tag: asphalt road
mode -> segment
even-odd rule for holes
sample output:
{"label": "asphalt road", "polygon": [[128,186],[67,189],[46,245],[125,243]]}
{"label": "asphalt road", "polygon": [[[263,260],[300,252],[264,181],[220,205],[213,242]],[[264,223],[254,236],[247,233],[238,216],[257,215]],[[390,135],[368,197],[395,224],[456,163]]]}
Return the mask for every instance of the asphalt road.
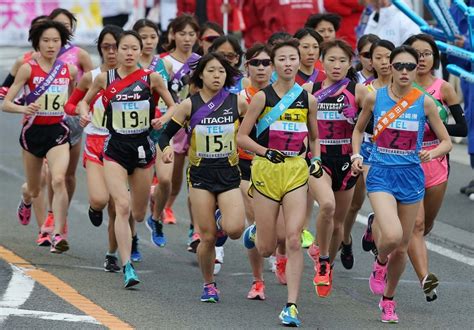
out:
{"label": "asphalt road", "polygon": [[[123,290],[121,274],[106,273],[101,269],[107,246],[106,242],[107,232],[106,225],[96,228],[91,225],[87,216],[87,200],[84,169],[79,168],[77,174],[78,187],[69,213],[70,242],[71,250],[62,255],[49,254],[49,249],[36,247],[35,242],[37,228],[34,220],[26,227],[19,225],[15,215],[23,173],[18,137],[21,117],[0,112],[0,245],[12,251],[36,267],[44,270],[70,285],[82,295],[133,327],[144,329],[155,328],[275,328],[279,326],[278,314],[286,301],[286,288],[278,284],[273,274],[267,270],[265,274],[267,301],[248,301],[246,297],[252,278],[245,251],[240,241],[226,242],[224,266],[217,278],[222,300],[217,304],[204,304],[199,301],[202,282],[195,255],[185,251],[189,218],[184,202],[186,193],[183,189],[176,206],[178,224],[164,227],[169,243],[165,248],[155,248],[149,241],[149,233],[144,224],[137,225],[144,261],[135,265],[142,282],[135,290]],[[396,297],[401,328],[472,328],[474,317],[472,310],[474,292],[473,271],[472,254],[468,254],[462,263],[456,258],[458,251],[449,246],[441,246],[444,255],[429,251],[431,270],[440,277],[439,299],[433,303],[426,303],[411,265],[407,266]],[[334,289],[330,297],[325,299],[317,297],[312,284],[313,272],[310,260],[306,256],[299,305],[300,316],[305,328],[355,328],[359,329],[378,328],[385,326],[379,321],[378,298],[371,295],[368,286],[368,278],[373,257],[361,251],[359,242],[364,226],[356,223],[353,233],[356,264],[349,272],[337,261],[334,276]],[[36,282],[26,300],[14,308],[6,308],[13,303],[4,299],[10,297],[9,288],[13,287],[23,293],[29,285],[13,282],[18,274],[10,264],[0,259],[0,328],[68,328],[94,329],[103,327],[87,317],[84,313]],[[449,187],[438,221],[463,230],[472,236],[474,203],[458,193],[459,187],[471,179],[472,172],[466,164],[453,162]],[[68,314],[70,318],[43,319],[32,311]],[[16,316],[13,309],[30,311]],[[366,215],[369,209],[366,202],[362,213]],[[0,66],[0,78],[7,72]],[[459,157],[464,157],[459,149]]]}

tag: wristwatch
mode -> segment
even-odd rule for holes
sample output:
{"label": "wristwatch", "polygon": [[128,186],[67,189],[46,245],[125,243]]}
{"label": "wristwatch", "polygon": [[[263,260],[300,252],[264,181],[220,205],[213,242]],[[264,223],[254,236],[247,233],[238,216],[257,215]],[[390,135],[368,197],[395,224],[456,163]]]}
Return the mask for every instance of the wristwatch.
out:
{"label": "wristwatch", "polygon": [[358,153],[355,154],[351,155],[350,159],[352,163],[356,158],[357,158],[361,160],[362,162],[364,158],[363,157],[363,156]]}

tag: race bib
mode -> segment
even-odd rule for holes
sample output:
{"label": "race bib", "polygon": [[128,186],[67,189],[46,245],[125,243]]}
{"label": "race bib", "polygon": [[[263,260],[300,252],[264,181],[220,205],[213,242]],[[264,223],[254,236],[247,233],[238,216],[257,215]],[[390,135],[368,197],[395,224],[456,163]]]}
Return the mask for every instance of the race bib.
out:
{"label": "race bib", "polygon": [[345,116],[337,111],[323,111],[319,110],[317,114],[318,122],[318,130],[320,139],[320,143],[324,145],[339,145],[350,144],[353,130],[353,125],[348,123]]}
{"label": "race bib", "polygon": [[308,133],[306,122],[280,121],[276,121],[270,125],[269,134],[269,148],[276,149],[288,156],[297,156],[301,151],[303,142],[306,137]]}
{"label": "race bib", "polygon": [[64,105],[67,100],[68,90],[68,85],[50,85],[46,91],[36,101],[40,106],[40,110],[36,112],[37,116],[64,116]]}
{"label": "race bib", "polygon": [[112,122],[113,129],[120,134],[136,134],[144,132],[148,130],[150,126],[150,112],[149,108],[150,104],[148,100],[142,100],[144,101],[122,102],[112,102],[113,119]]}
{"label": "race bib", "polygon": [[103,106],[102,100],[100,97],[94,104],[94,108],[91,123],[97,128],[106,130],[106,117],[105,110]]}
{"label": "race bib", "polygon": [[416,150],[419,125],[419,121],[414,121],[399,119],[397,119],[389,125],[390,126],[381,133],[377,141],[377,146],[380,152],[386,153],[405,154],[411,153]]}
{"label": "race bib", "polygon": [[194,132],[196,139],[196,156],[203,158],[224,158],[229,156],[235,151],[236,147],[234,123],[229,124],[215,125],[195,125]]}

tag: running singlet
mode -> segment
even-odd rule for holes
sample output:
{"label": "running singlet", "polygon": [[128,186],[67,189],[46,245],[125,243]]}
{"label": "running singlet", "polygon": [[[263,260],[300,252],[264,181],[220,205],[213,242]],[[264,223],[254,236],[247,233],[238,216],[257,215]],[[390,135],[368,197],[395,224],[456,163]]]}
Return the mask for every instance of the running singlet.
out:
{"label": "running singlet", "polygon": [[[100,92],[93,100],[91,104],[91,122],[86,126],[84,130],[86,134],[91,135],[108,135],[109,133],[105,123],[107,123],[105,113],[105,109],[103,105],[102,98],[102,93]],[[101,73],[100,67],[91,70],[92,78],[93,82],[97,76]]]}
{"label": "running singlet", "polygon": [[[233,166],[238,165],[238,158],[236,138],[239,126],[238,97],[237,95],[230,93],[219,108],[215,110],[208,116],[202,119],[194,128],[191,133],[190,149],[188,154],[190,164],[194,166],[202,166],[218,168]],[[191,116],[206,103],[201,98],[200,92],[190,97],[192,103]]]}
{"label": "running singlet", "polygon": [[[166,69],[166,67],[163,59],[158,57],[156,54],[153,58],[152,62],[148,68],[149,69],[159,73],[164,82],[165,86],[167,86],[170,79],[170,77]],[[167,111],[167,106],[166,104],[161,97],[158,97],[158,108],[160,111],[160,116],[164,115]],[[156,66],[155,64],[152,68],[152,65],[155,60],[156,58]],[[141,67],[140,63],[138,67]]]}
{"label": "running singlet", "polygon": [[72,46],[70,49],[65,52],[60,56],[57,58],[59,59],[65,63],[75,65],[78,71],[76,79],[76,81],[80,81],[81,78],[84,73],[83,69],[80,64],[79,61],[79,53],[80,49],[76,46]]}
{"label": "running singlet", "polygon": [[[444,111],[446,111],[445,117],[447,118],[446,104],[443,102],[441,92],[441,87],[445,80],[438,78],[436,78],[432,85],[425,90],[430,94],[443,105]],[[435,146],[439,144],[439,141],[436,135],[432,130],[428,122],[425,124],[425,128],[423,140],[423,147]]]}
{"label": "running singlet", "polygon": [[[70,73],[67,65],[65,64],[48,88],[35,102],[40,105],[40,109],[35,114],[33,124],[42,125],[47,125],[56,124],[62,122],[64,114],[64,105],[68,98],[70,79]],[[42,81],[48,77],[48,72],[47,74],[34,59],[28,62],[31,68],[31,74],[25,87],[25,95],[27,95],[37,87]]]}
{"label": "running singlet", "polygon": [[[293,103],[287,108],[283,114],[257,137],[257,142],[261,145],[268,148],[276,149],[288,156],[297,156],[301,154],[305,151],[304,141],[308,134],[307,123],[308,109],[309,109],[307,92],[303,91]],[[280,100],[271,84],[262,90],[265,94],[266,99],[264,108],[258,119],[259,120],[265,117]]]}
{"label": "running singlet", "polygon": [[[125,88],[113,97],[105,113],[107,125],[106,126],[112,135],[117,135],[133,137],[143,136],[147,136],[151,126],[151,121],[154,117],[155,110],[155,106],[150,88],[150,80],[149,76],[145,76]],[[107,86],[117,79],[121,79],[118,75],[117,69],[108,70],[107,82]]]}
{"label": "running singlet", "polygon": [[[424,111],[424,95],[422,95],[399,117],[378,136],[371,153],[370,160],[371,164],[388,165],[406,165],[419,164],[420,160],[418,154],[421,149],[424,130],[424,126],[426,122],[426,117]],[[373,113],[374,113],[374,124],[375,126],[384,114],[395,106],[396,102],[389,97],[387,87],[383,87],[378,90],[376,96]]]}
{"label": "running singlet", "polygon": [[[252,98],[259,90],[251,86],[249,86],[241,91],[238,95],[245,97],[246,103],[250,104]],[[251,151],[245,150],[239,147],[238,150],[240,159],[251,160],[253,159],[255,154]],[[254,140],[256,140],[256,132],[255,125],[252,129],[251,133],[248,135]]]}
{"label": "running singlet", "polygon": [[323,71],[319,70],[316,77],[315,76],[315,80],[313,81],[310,80],[311,76],[304,73],[300,70],[298,70],[295,82],[301,85],[301,86],[305,84],[306,83],[313,82],[313,83],[317,82],[321,82],[326,79],[326,75]]}
{"label": "running singlet", "polygon": [[[352,154],[352,148],[351,141],[354,125],[348,122],[342,111],[346,106],[357,108],[355,100],[355,95],[356,83],[351,81],[344,89],[335,95],[331,95],[321,102],[318,103],[318,109],[317,113],[319,137],[321,148],[321,153],[330,156],[342,156]],[[312,94],[321,89],[321,81],[313,85]]]}
{"label": "running singlet", "polygon": [[[172,65],[173,70],[172,68],[174,74],[183,67],[183,63],[177,60],[172,56],[168,55],[163,58],[163,59],[170,62]],[[184,84],[184,85],[181,90],[177,91],[177,95],[179,99],[177,103],[181,102],[188,97],[189,93],[189,84]],[[183,77],[182,79],[186,80],[187,79]]]}

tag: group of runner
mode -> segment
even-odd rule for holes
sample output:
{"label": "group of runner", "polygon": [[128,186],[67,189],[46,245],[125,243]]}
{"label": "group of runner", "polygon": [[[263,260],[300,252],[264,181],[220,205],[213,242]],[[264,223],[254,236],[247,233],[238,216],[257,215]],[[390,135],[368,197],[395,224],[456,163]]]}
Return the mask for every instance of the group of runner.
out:
{"label": "group of runner", "polygon": [[[67,213],[75,188],[74,174],[80,155],[82,128],[86,133],[82,163],[86,170],[89,199],[89,218],[94,226],[102,225],[104,208],[108,208],[108,247],[103,268],[111,273],[123,270],[125,289],[140,283],[132,262],[141,261],[135,222],[146,222],[153,244],[161,248],[167,244],[163,223],[177,223],[172,208],[182,185],[184,165],[188,163],[186,171],[190,217],[188,251],[196,252],[204,283],[201,302],[220,301],[215,279],[223,261],[225,240],[243,238],[254,278],[247,299],[265,299],[264,258],[271,259],[278,282],[287,285],[288,299],[279,316],[283,325],[300,326],[297,303],[304,262],[302,245],[314,263],[314,288],[319,297],[329,297],[333,288],[334,264],[339,251],[342,264],[348,270],[354,265],[352,227],[367,192],[373,210],[361,243],[364,250],[373,252],[375,258],[368,282],[372,293],[380,296],[381,322],[398,323],[394,295],[409,256],[428,301],[436,299],[437,277],[429,271],[425,235],[430,232],[446,191],[449,169],[450,136],[465,136],[467,129],[459,99],[451,85],[433,74],[440,64],[438,46],[428,34],[413,35],[400,46],[372,35],[364,35],[357,44],[358,68],[353,68],[354,50],[344,41],[327,34],[323,37],[314,28],[302,28],[293,36],[279,31],[265,44],[257,43],[244,52],[235,36],[225,35],[219,25],[209,22],[200,27],[192,15],[180,15],[171,22],[167,35],[167,53],[154,55],[161,34],[156,24],[140,18],[129,32],[115,26],[105,26],[96,41],[101,64],[94,69],[88,53],[71,43],[76,21],[72,13],[60,8],[33,21],[29,35],[33,50],[20,57],[3,84],[5,95],[3,111],[24,114],[20,138],[26,180],[17,213],[21,224],[28,225],[33,209],[39,228],[37,243],[58,254],[68,250]],[[315,200],[319,204],[315,239],[308,229]],[[456,123],[447,123],[450,114]]]}

